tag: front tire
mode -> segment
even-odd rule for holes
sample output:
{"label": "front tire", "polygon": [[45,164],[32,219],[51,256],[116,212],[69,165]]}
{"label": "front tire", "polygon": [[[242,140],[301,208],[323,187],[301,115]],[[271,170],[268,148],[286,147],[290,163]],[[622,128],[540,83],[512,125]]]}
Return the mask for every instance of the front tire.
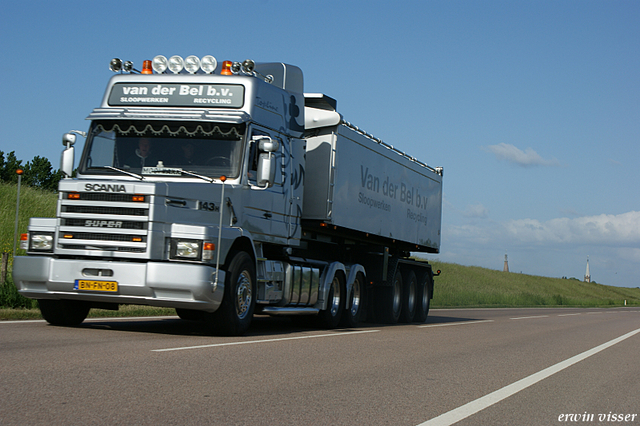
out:
{"label": "front tire", "polygon": [[81,301],[71,300],[62,300],[40,299],[38,302],[41,313],[44,319],[50,324],[58,326],[76,326],[81,324],[88,315],[90,308],[89,303]]}
{"label": "front tire", "polygon": [[218,310],[212,313],[203,314],[205,320],[212,331],[217,334],[232,335],[242,335],[249,329],[256,303],[256,276],[254,263],[247,252],[239,252],[233,257],[226,274],[223,300]]}
{"label": "front tire", "polygon": [[176,312],[180,319],[188,321],[199,321],[203,319],[203,313],[204,312],[195,310],[179,308],[175,308]]}

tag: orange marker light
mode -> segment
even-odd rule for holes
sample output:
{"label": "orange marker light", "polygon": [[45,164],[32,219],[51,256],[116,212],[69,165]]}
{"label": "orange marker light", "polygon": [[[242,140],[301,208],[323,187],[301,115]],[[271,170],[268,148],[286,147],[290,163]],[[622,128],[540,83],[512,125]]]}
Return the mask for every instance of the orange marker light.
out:
{"label": "orange marker light", "polygon": [[152,61],[150,60],[144,60],[143,63],[143,68],[141,72],[141,74],[151,74],[153,73],[152,68]]}
{"label": "orange marker light", "polygon": [[220,177],[220,181],[225,182],[227,178],[225,178],[227,177],[223,175],[221,176]]}
{"label": "orange marker light", "polygon": [[145,200],[145,196],[143,195],[136,195],[132,196],[132,201],[137,202],[144,202]]}
{"label": "orange marker light", "polygon": [[222,75],[233,75],[232,70],[231,72],[232,61],[223,61],[222,68],[221,72],[219,73]]}
{"label": "orange marker light", "polygon": [[67,199],[80,199],[80,194],[78,193],[68,193],[67,197],[69,198]]}
{"label": "orange marker light", "polygon": [[214,256],[213,256],[215,249],[215,244],[210,242],[204,242],[203,247],[203,260],[212,260]]}

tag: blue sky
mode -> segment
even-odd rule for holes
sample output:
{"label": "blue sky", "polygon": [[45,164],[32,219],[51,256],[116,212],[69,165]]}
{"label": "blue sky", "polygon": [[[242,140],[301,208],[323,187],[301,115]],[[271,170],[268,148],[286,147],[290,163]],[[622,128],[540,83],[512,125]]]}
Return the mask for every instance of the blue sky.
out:
{"label": "blue sky", "polygon": [[322,92],[336,99],[345,119],[432,166],[444,166],[442,251],[434,259],[501,270],[507,252],[511,271],[554,277],[583,277],[588,255],[593,279],[603,284],[640,287],[640,167],[640,3],[636,1],[330,1],[315,2],[263,0],[227,1],[74,1],[4,2],[0,28],[3,83],[0,88],[2,102],[0,151],[13,152],[25,162],[37,155],[48,158],[58,168],[62,134],[72,129],[87,130],[86,116],[99,104],[109,76],[108,61],[115,56],[139,65],[156,55],[213,55],[220,60],[281,61],[299,66],[304,71],[306,92]]}

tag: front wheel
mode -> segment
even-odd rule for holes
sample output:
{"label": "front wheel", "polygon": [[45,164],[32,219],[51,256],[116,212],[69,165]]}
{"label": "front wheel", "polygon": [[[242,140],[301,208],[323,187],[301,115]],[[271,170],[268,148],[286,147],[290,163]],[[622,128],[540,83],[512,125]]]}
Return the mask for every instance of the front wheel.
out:
{"label": "front wheel", "polygon": [[81,301],[71,300],[62,300],[40,299],[38,302],[41,313],[44,319],[50,324],[58,326],[76,326],[82,323],[89,313],[90,307],[89,303]]}
{"label": "front wheel", "polygon": [[226,335],[242,335],[249,329],[256,303],[255,267],[251,257],[245,252],[239,252],[233,257],[226,274],[223,301],[217,311],[203,315],[205,320],[213,332]]}

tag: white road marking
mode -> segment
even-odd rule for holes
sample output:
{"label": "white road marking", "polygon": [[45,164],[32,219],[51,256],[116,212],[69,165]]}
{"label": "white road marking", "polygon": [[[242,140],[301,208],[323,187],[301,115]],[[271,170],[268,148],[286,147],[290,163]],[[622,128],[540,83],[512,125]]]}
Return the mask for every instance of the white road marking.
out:
{"label": "white road marking", "polygon": [[251,344],[266,343],[284,341],[306,339],[328,337],[345,336],[357,334],[377,332],[381,330],[363,330],[359,331],[347,332],[339,333],[323,334],[280,338],[259,340],[231,342],[214,344],[193,346],[159,349],[152,350],[152,352],[163,352],[196,349],[230,346]]}
{"label": "white road marking", "polygon": [[558,317],[573,316],[581,315],[581,313],[574,313],[572,314],[564,314],[558,315]]}
{"label": "white road marking", "polygon": [[523,317],[509,318],[512,320],[528,319],[541,318],[545,318],[549,316],[547,315],[543,315],[539,316],[529,316]]}
{"label": "white road marking", "polygon": [[456,322],[444,323],[425,325],[418,326],[418,328],[422,328],[439,327],[448,326],[463,325],[481,323],[492,322],[495,320],[478,320],[478,321]]}
{"label": "white road marking", "polygon": [[511,396],[516,393],[529,387],[573,365],[590,357],[635,335],[640,333],[640,328],[586,351],[538,372],[457,408],[418,425],[419,426],[449,426],[499,402]]}

